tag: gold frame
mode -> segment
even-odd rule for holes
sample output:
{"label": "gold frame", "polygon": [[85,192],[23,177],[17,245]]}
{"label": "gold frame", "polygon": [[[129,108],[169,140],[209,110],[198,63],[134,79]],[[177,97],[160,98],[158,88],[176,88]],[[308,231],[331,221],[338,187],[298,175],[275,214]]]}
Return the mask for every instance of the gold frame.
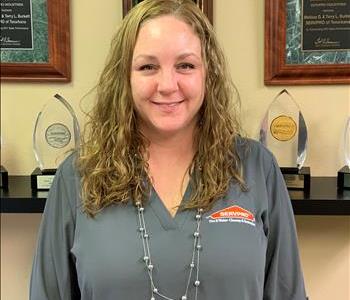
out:
{"label": "gold frame", "polygon": [[48,26],[48,37],[49,59],[49,63],[1,63],[1,81],[32,81],[45,82],[49,81],[54,82],[69,82],[71,79],[71,64],[70,41],[69,0],[47,0]]}
{"label": "gold frame", "polygon": [[[211,23],[213,24],[213,0],[195,0],[199,7],[204,13],[208,18]],[[133,6],[133,0],[123,0],[123,18]]]}
{"label": "gold frame", "polygon": [[319,84],[350,84],[350,64],[344,64],[296,65],[286,64],[285,54],[286,38],[286,0],[265,0],[265,60],[264,81],[265,85],[296,85]]}

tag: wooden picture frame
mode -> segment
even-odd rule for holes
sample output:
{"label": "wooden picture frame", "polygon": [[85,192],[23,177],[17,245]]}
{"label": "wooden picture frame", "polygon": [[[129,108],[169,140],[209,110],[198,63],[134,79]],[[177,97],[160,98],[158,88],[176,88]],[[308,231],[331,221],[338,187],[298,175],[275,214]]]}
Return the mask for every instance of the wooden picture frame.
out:
{"label": "wooden picture frame", "polygon": [[1,81],[19,81],[56,82],[69,82],[71,79],[71,64],[70,41],[70,30],[69,7],[69,0],[47,0],[48,37],[48,63],[23,63],[11,62],[1,63]]}
{"label": "wooden picture frame", "polygon": [[[194,0],[198,5],[199,7],[204,13],[208,18],[211,23],[213,24],[213,0]],[[125,16],[128,12],[135,4],[134,5],[135,0],[123,0],[123,17],[125,17]],[[142,0],[141,1],[137,1],[137,3],[141,2]]]}
{"label": "wooden picture frame", "polygon": [[265,0],[265,47],[264,59],[265,63],[264,74],[264,81],[265,85],[295,85],[318,84],[350,84],[350,64],[346,63],[328,64],[288,64],[286,61],[286,48],[287,6],[287,0]]}

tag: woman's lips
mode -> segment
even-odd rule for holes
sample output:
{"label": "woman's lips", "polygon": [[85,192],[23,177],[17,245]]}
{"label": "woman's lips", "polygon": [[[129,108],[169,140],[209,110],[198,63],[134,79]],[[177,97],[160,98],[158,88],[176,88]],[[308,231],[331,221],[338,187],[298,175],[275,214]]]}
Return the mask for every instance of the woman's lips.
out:
{"label": "woman's lips", "polygon": [[159,102],[151,101],[152,105],[153,104],[159,109],[163,112],[169,113],[172,112],[176,111],[179,106],[185,101],[183,99],[182,101],[172,102]]}

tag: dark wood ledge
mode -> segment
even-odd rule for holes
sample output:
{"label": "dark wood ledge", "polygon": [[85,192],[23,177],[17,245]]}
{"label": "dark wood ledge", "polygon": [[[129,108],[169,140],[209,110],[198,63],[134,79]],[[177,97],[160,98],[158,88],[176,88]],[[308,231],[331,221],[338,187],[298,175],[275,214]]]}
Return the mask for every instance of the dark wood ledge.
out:
{"label": "dark wood ledge", "polygon": [[[336,177],[312,177],[310,192],[308,193],[298,190],[290,191],[294,213],[297,215],[350,215],[350,190],[338,191],[336,185]],[[30,176],[9,176],[9,191],[1,190],[1,213],[42,213],[44,208],[48,191],[31,191]]]}

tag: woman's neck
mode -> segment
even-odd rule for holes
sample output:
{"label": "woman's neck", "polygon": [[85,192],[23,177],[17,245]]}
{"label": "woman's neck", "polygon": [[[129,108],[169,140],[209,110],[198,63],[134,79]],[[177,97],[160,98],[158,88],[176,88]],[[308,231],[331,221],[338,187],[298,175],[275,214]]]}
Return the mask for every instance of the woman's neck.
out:
{"label": "woman's neck", "polygon": [[189,170],[195,153],[194,140],[194,131],[190,134],[177,134],[164,138],[158,137],[153,139],[147,136],[150,142],[148,150],[149,157],[148,158],[148,171],[152,184],[158,195],[171,215],[174,216],[180,204],[189,181]]}
{"label": "woman's neck", "polygon": [[172,133],[161,133],[151,132],[147,130],[141,130],[149,142],[148,153],[150,160],[154,160],[159,161],[164,159],[169,161],[186,160],[190,158],[191,162],[196,150],[195,143],[195,128],[187,128],[189,129],[178,132]]}
{"label": "woman's neck", "polygon": [[194,153],[194,143],[192,135],[190,136],[173,137],[165,140],[161,140],[157,139],[157,140],[150,141],[149,149],[148,149],[150,157],[164,157],[169,159],[173,158],[177,158],[186,157],[189,155],[192,157]]}
{"label": "woman's neck", "polygon": [[171,215],[174,216],[180,204],[189,181],[189,171],[196,149],[195,136],[196,132],[195,125],[191,128],[184,130],[173,132],[159,132],[141,127],[140,129],[142,133],[149,142],[146,156],[148,167],[147,171],[153,187]]}

